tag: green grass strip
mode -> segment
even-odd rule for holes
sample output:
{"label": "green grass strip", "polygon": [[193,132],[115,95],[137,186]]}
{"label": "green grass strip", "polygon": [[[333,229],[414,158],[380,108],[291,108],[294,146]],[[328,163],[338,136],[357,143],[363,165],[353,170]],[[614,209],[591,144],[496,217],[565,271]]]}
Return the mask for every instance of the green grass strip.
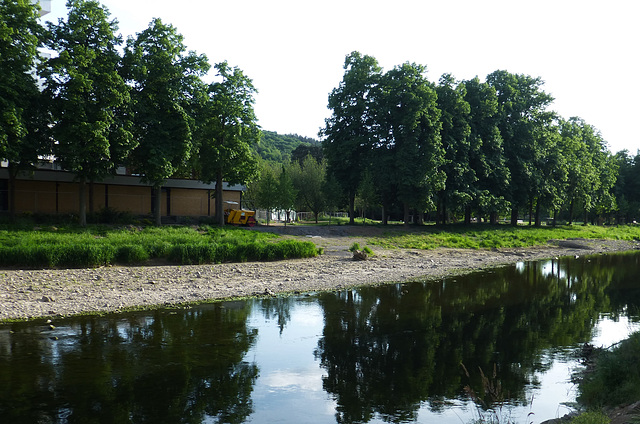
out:
{"label": "green grass strip", "polygon": [[47,227],[30,229],[15,229],[0,226],[0,267],[52,268],[93,267],[114,264],[140,264],[151,259],[159,259],[179,264],[194,264],[272,260],[317,256],[315,245],[307,241],[284,240],[273,234],[239,229],[223,229],[212,227],[158,227],[141,228],[137,227],[115,228],[102,226],[78,227]]}
{"label": "green grass strip", "polygon": [[369,244],[376,245],[385,248],[421,249],[425,250],[434,249],[440,247],[473,249],[526,247],[546,244],[549,240],[558,239],[562,240],[574,238],[585,239],[640,240],[640,226],[621,226],[611,227],[589,226],[535,227],[524,226],[514,227],[503,225],[492,226],[475,224],[468,226],[459,225],[411,227],[407,229],[389,228],[384,237],[373,237],[368,240]]}

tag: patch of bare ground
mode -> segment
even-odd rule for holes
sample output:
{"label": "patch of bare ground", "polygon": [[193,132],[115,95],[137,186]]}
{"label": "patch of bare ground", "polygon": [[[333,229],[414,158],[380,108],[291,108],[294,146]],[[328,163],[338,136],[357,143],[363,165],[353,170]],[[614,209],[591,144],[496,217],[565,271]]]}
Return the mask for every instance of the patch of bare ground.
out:
{"label": "patch of bare ground", "polygon": [[184,304],[251,296],[332,290],[361,285],[443,277],[452,274],[509,264],[521,261],[571,255],[583,255],[639,249],[638,243],[618,241],[588,240],[551,241],[547,246],[525,248],[481,250],[448,249],[422,250],[400,249],[383,250],[374,246],[375,256],[365,261],[354,261],[348,249],[355,241],[365,246],[369,237],[382,234],[383,230],[377,227],[353,226],[273,226],[259,228],[260,231],[271,231],[290,237],[312,241],[326,253],[315,258],[272,262],[256,262],[185,266],[146,266],[126,267],[116,266],[91,269],[31,270],[0,270],[0,320],[21,319],[89,313],[102,313],[134,308]]}

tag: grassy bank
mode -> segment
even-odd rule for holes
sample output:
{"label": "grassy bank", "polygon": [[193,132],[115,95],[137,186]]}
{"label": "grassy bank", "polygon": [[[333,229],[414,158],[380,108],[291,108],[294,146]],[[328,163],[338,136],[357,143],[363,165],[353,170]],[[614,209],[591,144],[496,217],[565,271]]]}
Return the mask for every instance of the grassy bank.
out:
{"label": "grassy bank", "polygon": [[512,227],[505,225],[497,225],[493,226],[476,224],[468,226],[452,225],[441,227],[432,226],[414,227],[411,231],[390,228],[383,237],[371,239],[368,243],[386,248],[423,249],[432,249],[440,247],[479,249],[484,248],[501,248],[524,247],[546,244],[549,240],[578,238],[583,239],[640,240],[640,226],[618,226],[614,227],[592,226],[533,227],[527,226]]}
{"label": "grassy bank", "polygon": [[252,260],[275,260],[316,256],[317,252],[315,245],[310,242],[283,240],[271,234],[232,228],[226,229],[211,227],[149,227],[145,228],[137,227],[116,228],[103,226],[92,226],[81,228],[73,226],[63,227],[48,226],[29,228],[0,227],[0,267],[48,268],[59,267],[92,267],[113,264],[141,264],[151,260],[160,260],[178,264],[195,264],[229,262],[240,262]]}
{"label": "grassy bank", "polygon": [[578,387],[579,391],[578,401],[590,409],[612,408],[637,402],[640,398],[640,332],[636,332],[610,350],[595,350],[593,361],[593,369],[588,369],[583,375]]}
{"label": "grassy bank", "polygon": [[[634,423],[640,423],[640,411],[633,405],[640,400],[640,332],[636,332],[610,349],[593,348],[585,358],[586,364],[585,369],[581,370],[578,380],[578,403],[588,410],[569,420],[557,421],[572,424],[608,424],[613,420],[609,417],[617,417],[617,422]],[[517,424],[508,418],[503,418],[492,410],[472,422],[472,424]],[[483,376],[485,387],[493,387],[496,385]],[[624,417],[624,421],[619,420]]]}
{"label": "grassy bank", "polygon": [[[241,229],[204,226],[196,227],[117,227],[96,225],[83,228],[72,225],[15,226],[3,225],[0,229],[0,267],[46,268],[51,267],[90,267],[113,264],[141,264],[153,259],[178,264],[195,264],[312,257],[318,253],[311,241],[284,240],[273,234]],[[441,227],[432,226],[406,227],[399,225],[375,226],[382,231],[382,235],[367,237],[367,244],[384,248],[429,249],[440,247],[465,248],[471,249],[523,247],[545,244],[551,239],[601,239],[640,240],[640,226],[601,227],[597,226],[530,227],[526,226],[514,227],[503,225],[492,226],[475,224],[470,226],[452,225]]]}

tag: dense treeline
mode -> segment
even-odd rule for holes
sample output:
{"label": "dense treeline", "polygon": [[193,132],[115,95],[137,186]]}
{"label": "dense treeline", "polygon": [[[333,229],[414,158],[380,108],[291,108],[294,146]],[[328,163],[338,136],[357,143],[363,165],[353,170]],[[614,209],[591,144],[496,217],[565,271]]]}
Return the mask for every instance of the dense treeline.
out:
{"label": "dense treeline", "polygon": [[302,136],[295,134],[281,134],[271,131],[262,131],[262,135],[256,149],[257,152],[263,160],[280,163],[286,163],[295,158],[296,152],[302,151],[306,151],[310,148],[321,146],[319,141],[311,138]]}
{"label": "dense treeline", "polygon": [[[85,185],[101,180],[124,164],[158,192],[169,177],[189,177],[216,184],[216,218],[223,225],[222,181],[233,184],[244,183],[258,173],[258,158],[254,148],[261,135],[253,108],[255,89],[251,80],[239,69],[224,62],[214,64],[214,83],[202,81],[212,67],[205,56],[188,51],[175,27],[155,18],[148,27],[124,43],[107,9],[95,0],[67,0],[68,18],[42,28],[39,23],[38,6],[27,0],[10,0],[0,3],[0,110],[0,159],[8,162],[10,215],[15,215],[15,178],[19,173],[33,168],[41,160],[54,158],[62,168],[74,173],[80,187],[79,223],[86,224]],[[54,51],[53,58],[43,59],[37,51],[42,46]],[[160,224],[160,196],[156,194],[155,221]]]}
{"label": "dense treeline", "polygon": [[[330,93],[328,106],[333,113],[321,131],[322,147],[311,138],[260,131],[253,108],[256,87],[241,70],[222,61],[211,67],[207,57],[188,51],[178,30],[156,18],[141,32],[124,43],[107,9],[96,0],[68,0],[69,18],[43,28],[38,22],[38,7],[27,0],[11,0],[0,3],[0,159],[8,163],[10,216],[15,215],[15,179],[19,173],[32,169],[40,160],[53,158],[65,169],[73,173],[80,184],[79,222],[86,223],[85,185],[100,181],[123,164],[158,192],[169,177],[194,178],[221,188],[223,180],[232,184],[256,181],[247,197],[256,206],[273,209],[319,212],[348,207],[354,219],[356,206],[362,211],[377,211],[384,222],[391,217],[420,222],[426,218],[445,223],[474,217],[493,221],[510,214],[512,223],[527,215],[538,225],[544,217],[558,215],[567,220],[591,221],[603,217],[629,221],[640,217],[639,157],[624,151],[612,156],[599,131],[579,118],[563,119],[549,109],[553,98],[542,90],[542,79],[497,70],[484,80],[459,81],[445,73],[436,84],[425,79],[426,67],[407,62],[384,73],[375,58],[354,52],[347,56],[343,81]],[[220,190],[216,189],[217,222],[224,223]],[[45,46],[56,53],[49,59],[40,58],[38,48]],[[216,73],[212,84],[202,81],[211,69]],[[155,222],[160,223],[160,206],[155,204]]]}
{"label": "dense treeline", "polygon": [[538,226],[545,215],[555,218],[560,211],[570,223],[579,215],[585,221],[614,216],[620,220],[637,218],[639,210],[638,156],[632,157],[625,151],[612,155],[600,133],[580,118],[563,119],[549,108],[554,98],[542,90],[542,79],[499,70],[492,73],[483,82],[476,78],[466,81],[459,81],[445,73],[436,85],[426,79],[424,66],[406,62],[384,73],[375,58],[354,52],[346,57],[343,81],[329,95],[329,104],[332,114],[322,131],[324,152],[328,167],[327,174],[334,177],[347,199],[352,221],[357,198],[367,193],[367,203],[382,206],[382,221],[395,214],[408,223],[412,214],[419,223],[427,212],[437,222],[445,223],[460,219],[470,223],[472,216],[496,222],[499,216],[510,215],[512,225],[527,214]]}

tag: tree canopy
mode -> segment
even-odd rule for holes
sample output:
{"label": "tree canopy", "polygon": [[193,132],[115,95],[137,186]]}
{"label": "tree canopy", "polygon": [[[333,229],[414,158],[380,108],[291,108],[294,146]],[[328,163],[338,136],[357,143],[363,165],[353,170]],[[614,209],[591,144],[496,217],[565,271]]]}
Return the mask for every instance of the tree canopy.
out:
{"label": "tree canopy", "polygon": [[44,30],[38,23],[38,7],[27,0],[8,0],[0,3],[0,76],[0,150],[0,160],[8,161],[9,179],[9,205],[11,218],[15,217],[15,180],[19,172],[32,168],[39,160],[39,156],[46,154],[48,149],[46,131],[48,122],[44,105],[46,99],[40,92],[35,71],[39,57],[38,49],[44,37]]}
{"label": "tree canopy", "polygon": [[56,142],[53,149],[57,160],[63,168],[74,173],[79,182],[80,216],[81,226],[86,224],[85,182],[101,181],[108,173],[114,173],[116,168],[128,155],[135,145],[128,123],[121,119],[123,110],[129,104],[129,88],[118,71],[120,60],[118,49],[122,39],[115,35],[117,24],[115,20],[110,21],[108,11],[96,1],[86,0],[69,0],[66,5],[70,9],[67,22],[60,20],[57,25],[49,24],[50,34],[49,47],[58,52],[58,56],[47,61],[45,93],[51,97],[52,131]]}
{"label": "tree canopy", "polygon": [[350,223],[354,223],[354,206],[357,189],[364,171],[367,167],[370,157],[369,153],[374,144],[376,128],[374,118],[376,103],[376,94],[382,74],[382,70],[376,59],[370,56],[362,55],[358,52],[353,52],[346,57],[344,65],[345,72],[342,80],[338,87],[333,90],[329,96],[328,108],[332,110],[332,116],[326,120],[325,128],[321,131],[321,135],[325,137],[323,141],[324,156],[327,160],[328,172],[334,175],[343,192],[347,194],[349,203]]}
{"label": "tree canopy", "polygon": [[194,98],[204,91],[204,85],[200,79],[209,69],[207,58],[194,52],[188,52],[183,42],[183,38],[172,25],[168,25],[156,18],[135,38],[129,38],[124,56],[124,72],[132,88],[133,133],[138,145],[129,158],[132,168],[139,173],[144,181],[152,185],[155,189],[154,210],[156,224],[160,225],[160,189],[166,179],[170,177],[186,166],[193,152],[192,137],[195,123],[193,118],[195,103]]}
{"label": "tree canopy", "polygon": [[425,79],[425,66],[405,63],[383,73],[375,58],[353,52],[346,57],[343,81],[330,93],[328,106],[332,113],[321,133],[328,172],[348,194],[350,215],[353,223],[353,200],[368,171],[372,177],[375,193],[383,206],[382,222],[393,209],[404,222],[421,222],[423,212],[432,213],[436,220],[445,223],[463,216],[468,224],[473,213],[495,223],[499,214],[511,210],[511,224],[516,225],[524,210],[540,226],[543,213],[555,214],[566,207],[571,221],[575,204],[579,202],[586,220],[589,211],[605,214],[617,209],[612,191],[617,175],[617,164],[627,165],[624,159],[614,160],[597,130],[576,117],[564,122],[550,107],[554,98],[544,91],[542,78],[499,70],[488,75],[485,83],[479,80],[457,81],[451,74],[444,74],[436,85]]}
{"label": "tree canopy", "polygon": [[219,225],[224,225],[223,190],[223,181],[232,184],[244,184],[257,174],[257,160],[253,152],[253,147],[259,139],[259,129],[253,107],[255,89],[251,80],[245,76],[240,69],[231,67],[225,61],[214,65],[221,80],[213,83],[208,87],[206,100],[200,115],[198,136],[199,150],[199,179],[205,182],[216,181],[216,219]]}

